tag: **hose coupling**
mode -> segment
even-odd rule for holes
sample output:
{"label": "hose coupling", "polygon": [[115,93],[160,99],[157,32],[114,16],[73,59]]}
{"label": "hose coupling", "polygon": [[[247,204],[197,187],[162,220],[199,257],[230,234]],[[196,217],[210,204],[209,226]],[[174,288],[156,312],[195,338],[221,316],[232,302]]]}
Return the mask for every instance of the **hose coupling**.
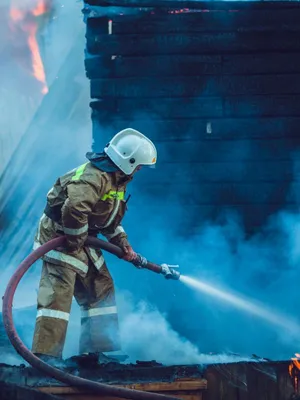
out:
{"label": "hose coupling", "polygon": [[179,268],[179,265],[175,265],[161,264],[162,270],[161,274],[162,273],[166,279],[179,280],[180,278],[180,272],[175,270],[177,269],[175,268]]}

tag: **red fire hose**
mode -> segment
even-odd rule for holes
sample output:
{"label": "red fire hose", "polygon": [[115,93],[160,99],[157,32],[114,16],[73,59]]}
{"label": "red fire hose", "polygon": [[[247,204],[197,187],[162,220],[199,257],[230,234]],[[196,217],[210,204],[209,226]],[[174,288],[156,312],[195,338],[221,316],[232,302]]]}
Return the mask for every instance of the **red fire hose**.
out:
{"label": "red fire hose", "polygon": [[[32,366],[55,379],[66,384],[97,393],[130,399],[151,400],[172,400],[176,400],[176,398],[169,396],[141,391],[117,387],[92,381],[72,375],[59,369],[53,367],[44,362],[33,354],[24,344],[17,333],[13,322],[12,309],[13,300],[15,292],[20,281],[24,275],[32,265],[46,253],[65,244],[65,237],[61,236],[52,240],[41,246],[30,254],[19,266],[11,278],[6,289],[3,299],[3,310],[2,310],[4,326],[11,342],[16,351]],[[121,249],[109,243],[96,238],[89,237],[86,242],[86,245],[105,250],[121,258],[123,253]],[[147,262],[144,258],[139,256],[140,260],[134,260],[133,263],[140,264],[141,267],[146,268],[158,273],[163,273],[161,266]],[[170,278],[172,279],[180,279],[179,278]]]}

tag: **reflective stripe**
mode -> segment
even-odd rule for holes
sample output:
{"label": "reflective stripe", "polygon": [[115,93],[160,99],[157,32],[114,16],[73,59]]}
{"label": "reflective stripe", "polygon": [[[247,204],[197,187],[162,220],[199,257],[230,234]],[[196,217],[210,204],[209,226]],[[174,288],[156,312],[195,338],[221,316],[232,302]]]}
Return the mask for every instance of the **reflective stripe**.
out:
{"label": "reflective stripe", "polygon": [[[69,255],[59,252],[55,250],[51,250],[43,256],[46,260],[48,259],[52,260],[50,262],[53,260],[60,261],[70,265],[75,268],[86,273],[87,273],[88,269],[88,266],[83,262]],[[33,246],[33,250],[35,250],[41,246],[40,242],[35,241]]]}
{"label": "reflective stripe", "polygon": [[68,228],[64,227],[64,233],[70,235],[79,235],[88,231],[88,224],[87,224],[82,227],[78,229],[76,229]]}
{"label": "reflective stripe", "polygon": [[103,265],[104,265],[105,261],[103,256],[100,256],[96,262],[95,261],[95,266],[99,271]]}
{"label": "reflective stripe", "polygon": [[118,211],[120,204],[120,200],[117,200],[115,204],[114,208],[110,217],[107,222],[103,227],[104,228],[108,227],[111,224],[115,217]]}
{"label": "reflective stripe", "polygon": [[79,180],[85,169],[87,164],[89,163],[86,163],[77,168],[75,174],[71,179],[72,181],[76,181]]}
{"label": "reflective stripe", "polygon": [[85,273],[87,273],[88,269],[88,266],[83,262],[71,256],[55,250],[52,250],[47,253],[44,256],[45,259],[51,259],[52,262],[54,260],[58,261],[63,262],[70,265],[75,268]]}
{"label": "reflective stripe", "polygon": [[81,310],[82,316],[80,317],[85,318],[86,318],[98,316],[103,315],[116,314],[117,312],[117,307],[115,306],[110,306],[106,307],[94,308],[88,310],[84,310],[84,309]]}
{"label": "reflective stripe", "polygon": [[97,269],[100,270],[102,266],[103,266],[105,261],[103,256],[101,254],[100,258],[94,248],[89,248],[90,254],[93,259],[94,264]]}
{"label": "reflective stripe", "polygon": [[124,200],[125,193],[124,191],[122,192],[114,191],[110,190],[109,192],[101,197],[101,200],[106,201],[104,200],[111,199]]}
{"label": "reflective stripe", "polygon": [[67,321],[69,321],[69,313],[61,311],[49,309],[39,309],[37,313],[37,318],[42,317],[47,317],[61,319]]}
{"label": "reflective stripe", "polygon": [[113,234],[105,234],[105,237],[109,240],[113,238],[121,233],[125,233],[125,232],[122,226],[119,225],[115,230]]}

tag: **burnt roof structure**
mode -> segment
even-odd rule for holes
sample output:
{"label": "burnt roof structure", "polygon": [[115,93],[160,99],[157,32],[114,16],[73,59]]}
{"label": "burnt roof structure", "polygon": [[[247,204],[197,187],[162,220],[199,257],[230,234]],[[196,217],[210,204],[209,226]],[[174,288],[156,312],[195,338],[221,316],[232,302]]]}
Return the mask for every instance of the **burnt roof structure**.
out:
{"label": "burnt roof structure", "polygon": [[[185,400],[263,400],[267,399],[278,400],[297,399],[297,393],[288,372],[289,362],[244,362],[228,364],[177,366],[163,366],[154,362],[131,365],[122,365],[111,364],[104,366],[91,366],[87,368],[67,368],[68,372],[99,382],[105,383],[170,395]],[[7,366],[3,364],[0,367],[0,381],[5,381],[10,385],[11,395],[10,399],[40,399],[37,395],[33,397],[28,396],[22,387],[27,387],[36,390],[42,394],[54,395],[68,399],[109,399],[104,397],[63,385],[52,379],[44,377],[32,368]],[[21,397],[16,397],[17,392]],[[20,387],[15,387],[17,383]]]}

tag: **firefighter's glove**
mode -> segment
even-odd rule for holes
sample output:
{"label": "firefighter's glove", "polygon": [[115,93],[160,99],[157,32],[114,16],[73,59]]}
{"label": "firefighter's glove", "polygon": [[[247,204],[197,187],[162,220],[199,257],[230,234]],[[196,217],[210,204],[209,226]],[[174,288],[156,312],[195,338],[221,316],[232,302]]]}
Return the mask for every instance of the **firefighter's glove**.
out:
{"label": "firefighter's glove", "polygon": [[122,258],[123,259],[130,262],[134,260],[137,256],[137,255],[134,251],[131,246],[122,246],[122,251],[123,249],[124,254]]}

